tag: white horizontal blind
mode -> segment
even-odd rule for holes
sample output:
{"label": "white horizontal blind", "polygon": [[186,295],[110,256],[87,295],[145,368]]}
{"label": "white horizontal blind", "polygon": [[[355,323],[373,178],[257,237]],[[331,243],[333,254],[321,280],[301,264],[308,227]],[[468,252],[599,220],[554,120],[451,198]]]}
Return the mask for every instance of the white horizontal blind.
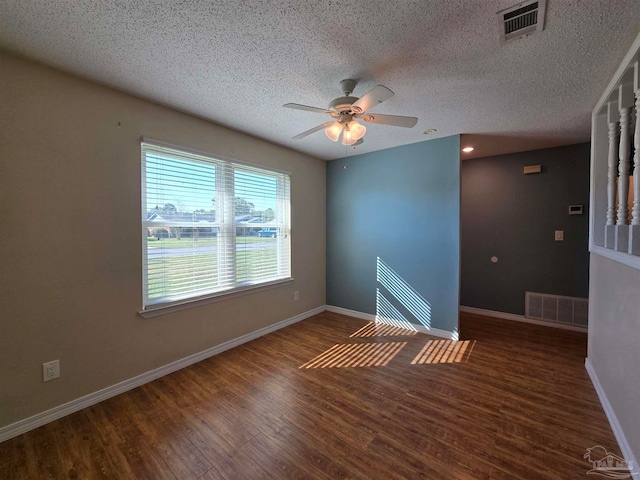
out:
{"label": "white horizontal blind", "polygon": [[143,302],[145,309],[232,291],[290,277],[290,177],[286,174],[142,142],[142,184]]}

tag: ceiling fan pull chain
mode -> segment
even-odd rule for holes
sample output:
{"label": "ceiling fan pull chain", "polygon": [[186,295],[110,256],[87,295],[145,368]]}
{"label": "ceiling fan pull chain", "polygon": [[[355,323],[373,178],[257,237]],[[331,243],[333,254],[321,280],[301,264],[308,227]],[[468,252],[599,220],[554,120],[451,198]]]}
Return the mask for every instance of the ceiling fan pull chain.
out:
{"label": "ceiling fan pull chain", "polygon": [[[345,159],[344,170],[348,170],[349,166],[348,165],[348,145],[345,145]],[[356,146],[352,147],[355,148],[355,147]]]}

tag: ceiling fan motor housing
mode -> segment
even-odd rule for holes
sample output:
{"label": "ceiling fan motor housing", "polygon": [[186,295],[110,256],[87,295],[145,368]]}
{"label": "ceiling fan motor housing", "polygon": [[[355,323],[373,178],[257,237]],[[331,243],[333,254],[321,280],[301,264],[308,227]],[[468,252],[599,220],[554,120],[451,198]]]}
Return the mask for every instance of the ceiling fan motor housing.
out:
{"label": "ceiling fan motor housing", "polygon": [[348,113],[351,109],[351,105],[356,102],[359,98],[357,97],[345,96],[337,98],[330,102],[329,106],[329,110],[331,110],[341,114],[344,113]]}

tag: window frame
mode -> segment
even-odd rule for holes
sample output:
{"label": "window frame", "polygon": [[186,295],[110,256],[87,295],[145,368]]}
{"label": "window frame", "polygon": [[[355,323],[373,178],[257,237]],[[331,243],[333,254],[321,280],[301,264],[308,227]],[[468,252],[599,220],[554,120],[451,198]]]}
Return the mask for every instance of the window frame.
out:
{"label": "window frame", "polygon": [[[291,172],[241,161],[155,140],[147,137],[142,137],[140,145],[141,157],[141,229],[142,251],[142,309],[137,313],[147,318],[277,287],[289,284],[294,280],[292,275],[291,220]],[[232,267],[234,281],[233,285],[201,294],[186,293],[172,300],[150,303],[147,289],[148,277],[148,257],[147,234],[150,223],[146,219],[148,212],[147,199],[146,152],[145,146],[160,149],[166,149],[180,155],[202,157],[193,160],[209,161],[216,166],[216,205],[224,205],[225,211],[220,215],[216,215],[215,221],[208,225],[219,230],[217,236],[222,243],[218,248],[219,253],[221,248],[224,252],[218,255],[218,262],[224,261],[225,268]],[[283,189],[284,203],[278,200],[276,204],[279,222],[275,224],[237,222],[234,213],[234,182],[229,180],[235,178],[235,172],[253,168],[263,172],[277,174],[277,189]],[[259,228],[276,228],[278,232],[278,241],[276,245],[278,272],[284,269],[285,275],[271,280],[237,282],[236,251],[237,229],[242,227]],[[285,261],[289,265],[280,266],[281,261]]]}

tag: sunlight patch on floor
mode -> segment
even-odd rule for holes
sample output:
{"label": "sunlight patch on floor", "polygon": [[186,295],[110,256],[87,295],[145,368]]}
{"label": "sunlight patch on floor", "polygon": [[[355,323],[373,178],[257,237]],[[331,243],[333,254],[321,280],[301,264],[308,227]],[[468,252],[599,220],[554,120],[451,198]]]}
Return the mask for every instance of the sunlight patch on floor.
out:
{"label": "sunlight patch on floor", "polygon": [[389,325],[385,323],[377,322],[370,322],[352,334],[349,338],[358,337],[367,337],[390,336],[416,335],[417,331],[398,327],[393,325]]}
{"label": "sunlight patch on floor", "polygon": [[448,340],[429,340],[411,363],[411,365],[457,363],[467,363],[475,344],[475,340],[456,341]]}
{"label": "sunlight patch on floor", "polygon": [[299,369],[320,368],[337,368],[360,367],[386,366],[408,342],[388,342],[386,343],[366,343],[344,344],[337,344],[332,347],[312,360],[300,366]]}

